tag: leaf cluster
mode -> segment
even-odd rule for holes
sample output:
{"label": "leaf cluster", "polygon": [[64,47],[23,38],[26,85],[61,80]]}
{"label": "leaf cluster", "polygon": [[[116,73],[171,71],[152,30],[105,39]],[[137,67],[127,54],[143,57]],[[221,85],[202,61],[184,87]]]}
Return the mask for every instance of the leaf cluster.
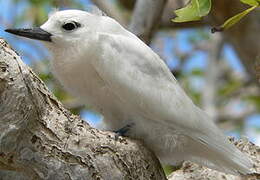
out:
{"label": "leaf cluster", "polygon": [[[176,22],[184,22],[195,21],[200,20],[210,12],[212,3],[211,0],[191,0],[186,6],[180,9],[174,11],[177,17],[176,17],[171,21]],[[250,6],[251,7],[247,9],[242,12],[235,15],[236,16],[231,17],[224,22],[221,26],[212,28],[212,33],[213,33],[217,31],[222,31],[228,29],[237,23],[244,17],[248,14],[255,9],[260,6],[260,0],[241,0],[239,1]]]}

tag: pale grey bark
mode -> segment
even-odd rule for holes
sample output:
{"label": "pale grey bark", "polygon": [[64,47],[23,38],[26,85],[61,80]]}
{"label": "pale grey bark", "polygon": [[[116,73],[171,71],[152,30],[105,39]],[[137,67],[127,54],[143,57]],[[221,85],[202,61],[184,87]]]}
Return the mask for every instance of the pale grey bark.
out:
{"label": "pale grey bark", "polygon": [[221,35],[222,34],[214,34],[211,39],[211,43],[208,47],[209,56],[208,58],[207,67],[205,71],[205,88],[203,89],[202,96],[202,106],[206,112],[210,115],[213,121],[216,122],[218,118],[218,111],[216,105],[218,85],[218,79],[220,71],[221,65],[220,67],[219,62],[223,45],[223,39]]}
{"label": "pale grey bark", "polygon": [[96,180],[106,179],[110,180],[133,179],[166,179],[158,161],[154,155],[144,147],[141,143],[121,137],[115,141],[115,133],[100,131],[91,127],[79,117],[72,114],[67,110],[63,108],[62,104],[51,94],[41,80],[22,62],[20,58],[9,46],[3,39],[0,39],[0,171],[0,180],[37,179],[61,180],[68,179]]}
{"label": "pale grey bark", "polygon": [[116,20],[122,25],[126,25],[126,21],[124,17],[123,17],[121,12],[119,10],[115,5],[115,3],[111,3],[110,1],[106,0],[92,0],[93,3],[100,9],[109,16],[114,18]]}
{"label": "pale grey bark", "polygon": [[141,39],[146,43],[149,44],[150,41],[156,27],[158,27],[159,23],[160,22],[163,10],[166,3],[166,0],[137,0],[136,4],[135,5],[131,21],[129,26],[129,30],[139,37]]}

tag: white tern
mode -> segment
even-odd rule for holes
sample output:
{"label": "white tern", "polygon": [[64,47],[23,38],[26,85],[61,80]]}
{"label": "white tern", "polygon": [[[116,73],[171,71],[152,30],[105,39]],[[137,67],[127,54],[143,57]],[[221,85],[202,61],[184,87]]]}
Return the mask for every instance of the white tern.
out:
{"label": "white tern", "polygon": [[224,172],[234,174],[250,174],[251,163],[247,156],[238,150],[217,127],[206,113],[196,106],[179,85],[174,77],[162,59],[137,37],[111,18],[100,14],[76,10],[66,10],[53,13],[41,27],[26,29],[9,29],[5,31],[33,39],[42,40],[53,56],[51,63],[54,75],[61,83],[65,89],[91,106],[103,115],[106,130],[117,130],[125,127],[129,127],[125,132],[127,136],[143,140],[146,145],[153,150],[162,163],[175,165],[187,160]]}

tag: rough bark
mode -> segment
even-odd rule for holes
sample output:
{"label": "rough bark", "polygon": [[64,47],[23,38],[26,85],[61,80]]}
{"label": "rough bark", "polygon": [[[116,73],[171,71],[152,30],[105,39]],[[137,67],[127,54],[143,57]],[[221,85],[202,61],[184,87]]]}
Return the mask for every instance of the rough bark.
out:
{"label": "rough bark", "polygon": [[0,180],[33,179],[47,179],[51,180],[68,179],[97,180],[106,179],[110,180],[133,179],[166,179],[163,171],[156,157],[139,142],[121,137],[115,141],[115,133],[100,131],[91,127],[84,121],[63,108],[62,104],[51,94],[41,80],[23,63],[18,55],[9,46],[3,39],[0,39],[0,171]]}

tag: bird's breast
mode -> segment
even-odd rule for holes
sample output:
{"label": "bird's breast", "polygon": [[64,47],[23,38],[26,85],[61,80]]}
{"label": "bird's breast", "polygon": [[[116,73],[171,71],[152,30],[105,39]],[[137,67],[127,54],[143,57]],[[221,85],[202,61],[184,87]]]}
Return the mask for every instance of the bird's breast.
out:
{"label": "bird's breast", "polygon": [[[128,113],[126,109],[122,108],[123,106],[121,101],[107,85],[99,75],[95,69],[89,61],[95,60],[93,56],[91,60],[86,57],[78,59],[76,58],[71,58],[67,57],[56,57],[52,62],[52,67],[54,75],[60,82],[69,93],[76,97],[84,103],[90,106],[90,107],[104,115],[106,119],[112,119],[112,121],[120,121],[122,122],[125,118],[125,114]],[[119,122],[115,122],[119,127],[121,126]]]}
{"label": "bird's breast", "polygon": [[98,97],[102,96],[107,93],[105,92],[107,91],[106,86],[104,82],[98,75],[90,63],[88,63],[88,59],[72,59],[72,58],[68,60],[65,58],[61,59],[63,60],[56,61],[54,60],[52,64],[52,68],[55,76],[69,93],[70,93],[74,96],[88,101],[88,103],[93,103],[93,96],[95,100]]}

